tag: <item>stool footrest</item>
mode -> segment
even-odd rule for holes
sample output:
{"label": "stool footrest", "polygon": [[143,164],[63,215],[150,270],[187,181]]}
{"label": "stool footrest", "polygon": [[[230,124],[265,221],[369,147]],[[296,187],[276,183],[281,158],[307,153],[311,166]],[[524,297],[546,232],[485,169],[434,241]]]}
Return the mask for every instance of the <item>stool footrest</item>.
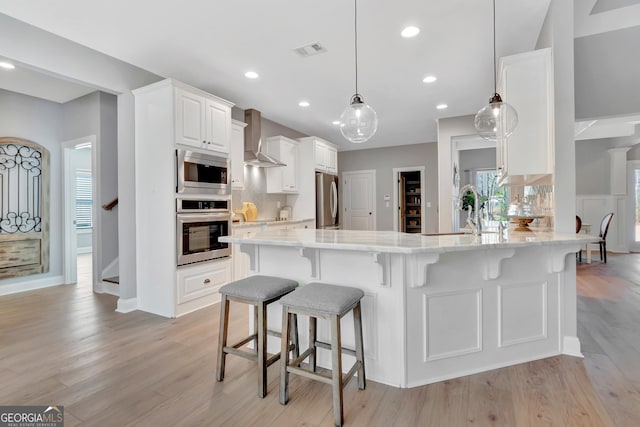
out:
{"label": "stool footrest", "polygon": [[[332,378],[328,376],[324,375],[320,373],[310,371],[306,369],[300,367],[288,365],[287,370],[288,372],[303,376],[312,379],[320,381],[327,384],[332,384]],[[360,366],[360,362],[358,360],[348,372],[342,376],[343,388],[345,387],[354,376]],[[299,358],[291,362],[292,365],[300,359]]]}
{"label": "stool footrest", "polygon": [[313,353],[313,349],[309,348],[298,357],[295,359],[289,362],[291,367],[292,366],[300,366],[300,365],[307,357]]}
{"label": "stool footrest", "polygon": [[[320,341],[316,341],[316,347],[322,348],[327,350],[331,350],[331,345],[328,343]],[[341,348],[342,352],[355,357],[356,355],[356,351],[348,348],[343,347]]]}
{"label": "stool footrest", "polygon": [[224,347],[222,352],[229,354],[242,357],[251,360],[257,360],[257,353],[238,349],[234,347]]}
{"label": "stool footrest", "polygon": [[[230,347],[236,349],[244,345],[253,340],[256,340],[257,338],[257,334],[252,334],[232,345]],[[224,347],[227,348],[229,347]]]}
{"label": "stool footrest", "polygon": [[303,368],[292,366],[288,366],[287,371],[307,378],[320,381],[327,384],[332,384],[332,378],[318,373],[307,370]]}

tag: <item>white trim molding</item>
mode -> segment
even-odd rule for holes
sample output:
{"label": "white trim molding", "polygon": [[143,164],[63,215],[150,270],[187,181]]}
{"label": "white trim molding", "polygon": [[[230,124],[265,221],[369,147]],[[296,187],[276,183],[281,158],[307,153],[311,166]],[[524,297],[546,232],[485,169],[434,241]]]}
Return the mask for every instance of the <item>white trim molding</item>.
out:
{"label": "white trim molding", "polygon": [[117,307],[115,311],[121,313],[128,313],[137,310],[137,298],[133,298],[127,299],[119,298],[117,303]]}
{"label": "white trim molding", "polygon": [[63,278],[62,274],[57,276],[47,277],[38,279],[2,285],[0,285],[0,295],[6,295],[34,290],[44,288],[55,286],[63,285]]}

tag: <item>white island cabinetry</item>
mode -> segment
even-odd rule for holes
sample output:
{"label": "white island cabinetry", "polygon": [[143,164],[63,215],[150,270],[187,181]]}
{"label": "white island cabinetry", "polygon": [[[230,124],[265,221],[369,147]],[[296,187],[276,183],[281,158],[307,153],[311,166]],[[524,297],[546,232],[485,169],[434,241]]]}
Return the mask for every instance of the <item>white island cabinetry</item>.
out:
{"label": "white island cabinetry", "polygon": [[[231,278],[231,261],[229,257],[177,267],[176,168],[176,148],[187,148],[202,152],[214,152],[224,157],[228,156],[229,140],[231,133],[230,111],[232,104],[212,95],[171,79],[167,79],[132,91],[135,98],[135,178],[136,202],[136,270],[137,293],[136,304],[138,309],[166,317],[175,317],[219,301],[217,289]],[[209,101],[216,105],[214,109],[222,109],[219,114],[210,109],[210,123],[219,124],[219,129],[215,126],[207,131],[204,127],[207,106]],[[210,144],[201,145],[200,136],[208,133],[212,135]]]}
{"label": "white island cabinetry", "polygon": [[[251,235],[224,238],[247,255],[247,267],[251,274],[277,275],[299,281],[302,286],[313,281],[357,287],[365,292],[362,309],[367,378],[397,387],[412,387],[560,354],[581,355],[576,329],[576,286],[565,266],[574,261],[575,253],[586,240],[584,236],[546,232],[510,232],[502,239],[495,233],[478,237],[471,235],[425,236],[404,233],[337,230],[288,229],[261,231]],[[281,318],[277,304],[270,309],[270,327],[279,330]],[[328,338],[329,324],[319,321],[317,329],[320,340]],[[321,366],[330,366],[329,354],[320,352],[317,359]],[[351,317],[346,316],[341,325],[344,331],[352,330]],[[299,329],[303,348],[306,340],[304,319]],[[353,346],[353,336],[344,336],[344,347]],[[270,351],[277,351],[279,341],[269,340]]]}
{"label": "white island cabinetry", "polygon": [[518,116],[518,124],[512,135],[505,139],[498,138],[496,149],[497,168],[501,175],[501,185],[551,184],[554,168],[554,105],[552,53],[551,49],[543,49],[502,58],[500,62],[500,80],[498,90],[504,100],[516,109]]}
{"label": "white island cabinetry", "polygon": [[[315,229],[315,219],[302,219],[300,220],[274,221],[235,223],[231,230],[234,237],[251,238],[258,233],[270,230],[314,229]],[[247,254],[240,251],[239,245],[232,244],[233,276],[233,280],[238,280],[246,277],[250,275],[249,264],[249,258]]]}

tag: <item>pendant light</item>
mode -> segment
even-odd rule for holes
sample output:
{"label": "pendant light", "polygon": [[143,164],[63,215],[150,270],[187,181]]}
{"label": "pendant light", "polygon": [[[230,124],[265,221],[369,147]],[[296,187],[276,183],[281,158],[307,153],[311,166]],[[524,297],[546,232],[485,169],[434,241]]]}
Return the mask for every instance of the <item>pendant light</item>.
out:
{"label": "pendant light", "polygon": [[516,127],[518,122],[518,116],[516,111],[513,106],[503,101],[501,97],[497,92],[496,50],[496,25],[495,0],[493,0],[493,53],[494,75],[494,95],[489,99],[489,104],[485,106],[476,114],[474,122],[476,130],[481,137],[488,140],[495,140],[498,138],[505,138],[511,135]]}
{"label": "pendant light", "polygon": [[358,93],[358,55],[357,24],[357,0],[354,1],[355,65],[355,93],[351,98],[350,103],[343,112],[340,118],[340,130],[343,136],[351,143],[362,143],[367,141],[376,133],[378,123],[377,114],[369,105],[365,104],[362,95]]}

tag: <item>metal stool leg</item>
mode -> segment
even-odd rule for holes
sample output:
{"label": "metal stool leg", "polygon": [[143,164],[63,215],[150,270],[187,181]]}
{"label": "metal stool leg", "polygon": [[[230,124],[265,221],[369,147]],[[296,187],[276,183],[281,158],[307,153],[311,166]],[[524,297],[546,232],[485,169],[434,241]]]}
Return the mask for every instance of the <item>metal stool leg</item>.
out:
{"label": "metal stool leg", "polygon": [[227,344],[228,323],[229,315],[229,302],[226,295],[223,294],[221,298],[220,309],[220,318],[218,348],[217,352],[218,360],[216,372],[216,379],[218,382],[223,381],[224,378],[226,354],[224,348]]}
{"label": "metal stool leg", "polygon": [[353,311],[354,327],[355,339],[356,355],[357,363],[359,363],[358,372],[358,388],[363,391],[366,387],[365,368],[364,356],[363,351],[363,336],[362,331],[361,310],[361,306],[359,301],[358,304],[354,307]]}
{"label": "metal stool leg", "polygon": [[257,304],[258,316],[257,354],[258,364],[258,375],[259,387],[258,396],[262,398],[267,394],[267,354],[266,350],[267,346],[267,336],[266,332],[267,312],[266,303]]}
{"label": "metal stool leg", "polygon": [[312,350],[309,356],[309,364],[311,372],[316,372],[316,358],[317,350],[316,345],[317,323],[317,318],[313,317],[309,317],[309,348]]}
{"label": "metal stool leg", "polygon": [[293,312],[292,316],[292,320],[293,324],[291,326],[291,335],[289,338],[293,345],[294,346],[293,351],[293,360],[299,357],[300,352],[299,339],[297,321],[297,314]]}
{"label": "metal stool leg", "polygon": [[[288,401],[288,389],[289,373],[287,369],[289,362],[289,343],[287,339],[281,339],[281,349],[280,372],[279,402],[285,405]],[[290,333],[290,315],[287,307],[283,305],[282,312],[282,324],[281,337],[287,337]]]}
{"label": "metal stool leg", "polygon": [[332,315],[330,320],[331,324],[331,341],[332,363],[332,377],[333,399],[334,421],[336,426],[342,426],[343,420],[343,386],[341,349],[340,322],[340,317],[337,315]]}

